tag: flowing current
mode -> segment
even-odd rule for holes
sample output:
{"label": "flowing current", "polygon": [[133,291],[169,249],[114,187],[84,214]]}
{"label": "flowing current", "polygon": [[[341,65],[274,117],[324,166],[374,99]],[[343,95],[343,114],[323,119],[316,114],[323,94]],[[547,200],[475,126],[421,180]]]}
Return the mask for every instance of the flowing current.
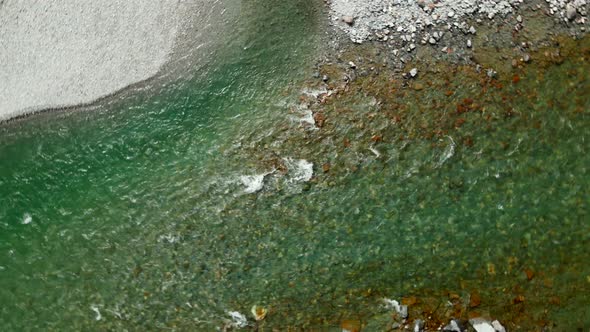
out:
{"label": "flowing current", "polygon": [[[253,304],[271,308],[264,323],[274,327],[329,328],[348,317],[377,324],[385,315],[382,299],[412,296],[437,299],[454,291],[462,297],[476,289],[484,299],[513,298],[524,292],[533,313],[543,319],[543,311],[559,298],[559,305],[549,318],[561,324],[572,322],[585,327],[590,316],[585,295],[590,291],[588,190],[590,186],[588,78],[571,85],[558,83],[590,69],[567,62],[547,72],[545,83],[533,85],[540,96],[535,105],[513,105],[538,108],[541,129],[522,128],[515,122],[485,133],[475,151],[459,148],[459,141],[450,135],[439,142],[441,149],[433,150],[429,142],[375,146],[353,153],[329,148],[338,144],[328,139],[308,139],[318,131],[310,114],[299,103],[305,80],[313,76],[315,55],[321,44],[323,1],[304,0],[280,1],[255,0],[242,3],[238,18],[225,26],[206,66],[196,66],[187,72],[171,72],[177,78],[130,90],[80,110],[44,113],[0,125],[0,326],[3,331],[44,330],[211,330],[231,325],[250,329],[256,324],[250,312]],[[499,318],[512,317],[509,309],[491,299],[483,310]],[[326,159],[343,160],[347,170],[326,169]],[[528,268],[537,273],[529,289],[515,289],[526,282]],[[357,100],[358,112],[370,110],[374,103]],[[551,111],[548,100],[557,100],[561,111]],[[587,97],[568,102],[568,95],[585,93]],[[534,298],[536,289],[549,290]],[[325,182],[316,179],[337,173]]]}

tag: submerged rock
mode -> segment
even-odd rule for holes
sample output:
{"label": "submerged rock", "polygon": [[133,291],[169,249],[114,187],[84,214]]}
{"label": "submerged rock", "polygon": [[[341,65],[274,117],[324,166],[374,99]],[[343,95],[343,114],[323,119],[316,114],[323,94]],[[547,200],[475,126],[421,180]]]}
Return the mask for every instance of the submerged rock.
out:
{"label": "submerged rock", "polygon": [[254,317],[256,321],[260,321],[264,319],[266,316],[268,312],[268,310],[261,306],[255,305],[251,308],[251,312]]}
{"label": "submerged rock", "polygon": [[420,319],[417,319],[414,323],[414,325],[413,332],[423,332],[424,330],[424,321]]}
{"label": "submerged rock", "polygon": [[506,332],[506,329],[501,324],[498,320],[494,320],[492,323],[493,328],[498,332]]}
{"label": "submerged rock", "polygon": [[466,330],[458,320],[452,319],[449,324],[444,327],[443,327],[442,331],[445,332],[462,332]]}
{"label": "submerged rock", "polygon": [[393,300],[385,298],[384,301],[386,303],[386,307],[390,309],[394,309],[400,317],[404,319],[408,317],[408,307],[405,305],[401,305],[397,300]]}
{"label": "submerged rock", "polygon": [[506,330],[498,320],[494,320],[494,321],[490,323],[490,322],[482,318],[474,318],[469,320],[469,321],[472,326],[476,331],[477,332],[506,332]]}

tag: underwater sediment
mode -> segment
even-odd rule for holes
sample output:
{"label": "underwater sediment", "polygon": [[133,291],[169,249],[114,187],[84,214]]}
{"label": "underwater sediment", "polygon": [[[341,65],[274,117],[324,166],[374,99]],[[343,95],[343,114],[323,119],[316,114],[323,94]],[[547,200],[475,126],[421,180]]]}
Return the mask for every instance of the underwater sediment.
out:
{"label": "underwater sediment", "polygon": [[588,328],[589,256],[588,177],[589,39],[538,10],[522,11],[478,26],[476,34],[443,34],[435,46],[421,46],[409,51],[376,40],[357,45],[328,28],[323,5],[311,0],[274,3],[257,0],[244,8],[234,44],[228,44],[212,67],[163,88],[131,94],[97,106],[97,112],[49,113],[3,125],[0,143],[0,216],[2,231],[0,274],[1,321],[8,331],[25,327],[49,329],[310,330],[388,331],[444,328],[454,321],[461,330],[496,320],[509,331],[572,330]]}

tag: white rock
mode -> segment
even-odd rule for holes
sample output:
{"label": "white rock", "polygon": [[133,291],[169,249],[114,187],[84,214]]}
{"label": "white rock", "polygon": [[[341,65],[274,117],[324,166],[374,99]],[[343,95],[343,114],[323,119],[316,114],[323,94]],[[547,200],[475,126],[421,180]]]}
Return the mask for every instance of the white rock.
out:
{"label": "white rock", "polygon": [[410,73],[411,77],[413,77],[417,76],[418,72],[417,68],[412,68],[409,73]]}
{"label": "white rock", "polygon": [[577,10],[575,6],[573,4],[569,3],[566,6],[566,18],[571,21],[574,20],[577,14]]}
{"label": "white rock", "polygon": [[530,62],[531,59],[529,54],[526,54],[524,55],[522,60],[526,63]]}
{"label": "white rock", "polygon": [[413,332],[423,332],[424,330],[424,323],[421,319],[417,319],[414,323],[414,325]]}
{"label": "white rock", "polygon": [[385,298],[385,299],[382,300],[385,302],[387,308],[393,309],[404,319],[408,317],[408,309],[406,305],[401,305],[398,301]]}
{"label": "white rock", "polygon": [[481,318],[476,318],[474,319],[470,319],[469,321],[472,326],[476,331],[477,332],[497,332],[494,328],[490,323],[485,320]]}
{"label": "white rock", "polygon": [[355,20],[353,16],[347,15],[345,16],[343,16],[342,19],[343,22],[349,25],[353,25]]}
{"label": "white rock", "polygon": [[495,332],[506,332],[506,330],[498,320],[494,320],[492,323],[493,328],[497,331]]}
{"label": "white rock", "polygon": [[443,331],[450,332],[462,332],[461,329],[458,324],[455,320],[451,320],[449,324],[443,328]]}
{"label": "white rock", "polygon": [[489,78],[493,78],[496,77],[497,73],[496,71],[490,68],[491,69],[488,69],[486,73]]}

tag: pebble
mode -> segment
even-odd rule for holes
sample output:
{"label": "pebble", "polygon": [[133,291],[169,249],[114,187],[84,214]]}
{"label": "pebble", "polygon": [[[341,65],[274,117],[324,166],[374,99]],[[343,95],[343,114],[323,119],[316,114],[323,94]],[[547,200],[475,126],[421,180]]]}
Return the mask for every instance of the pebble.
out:
{"label": "pebble", "polygon": [[496,332],[494,328],[490,323],[483,319],[479,318],[474,318],[476,319],[470,319],[469,321],[476,332]]}
{"label": "pebble", "polygon": [[353,16],[345,15],[347,16],[343,16],[342,19],[343,22],[349,25],[353,25],[355,21],[354,17]]}
{"label": "pebble", "polygon": [[489,78],[493,78],[496,77],[497,73],[496,71],[492,69],[488,69],[487,71],[487,75]]}
{"label": "pebble", "polygon": [[430,38],[429,38],[428,42],[433,45],[437,43],[436,39],[432,37]]}
{"label": "pebble", "polygon": [[504,326],[497,320],[494,320],[492,323],[493,328],[497,331],[495,332],[506,332],[506,330]]}
{"label": "pebble", "polygon": [[530,56],[529,54],[525,54],[523,57],[523,61],[526,63],[530,62],[531,60]]}
{"label": "pebble", "polygon": [[574,20],[577,14],[577,11],[575,7],[570,3],[569,2],[566,6],[566,18],[571,21]]}
{"label": "pebble", "polygon": [[445,332],[463,332],[464,328],[463,330],[457,320],[452,319],[449,324],[444,327],[443,327],[442,331]]}
{"label": "pebble", "polygon": [[413,77],[417,76],[418,72],[417,68],[412,68],[409,73],[410,73],[410,76]]}
{"label": "pebble", "polygon": [[518,21],[516,22],[522,23],[523,21],[522,16],[520,15],[518,15],[516,19]]}
{"label": "pebble", "polygon": [[469,38],[467,41],[467,47],[470,48],[472,47],[472,42]]}
{"label": "pebble", "polygon": [[476,30],[472,25],[469,30],[469,31],[471,34],[475,34],[476,32]]}
{"label": "pebble", "polygon": [[420,320],[422,319],[417,319],[416,321],[415,319],[414,325],[413,332],[420,332],[424,331],[424,321]]}

